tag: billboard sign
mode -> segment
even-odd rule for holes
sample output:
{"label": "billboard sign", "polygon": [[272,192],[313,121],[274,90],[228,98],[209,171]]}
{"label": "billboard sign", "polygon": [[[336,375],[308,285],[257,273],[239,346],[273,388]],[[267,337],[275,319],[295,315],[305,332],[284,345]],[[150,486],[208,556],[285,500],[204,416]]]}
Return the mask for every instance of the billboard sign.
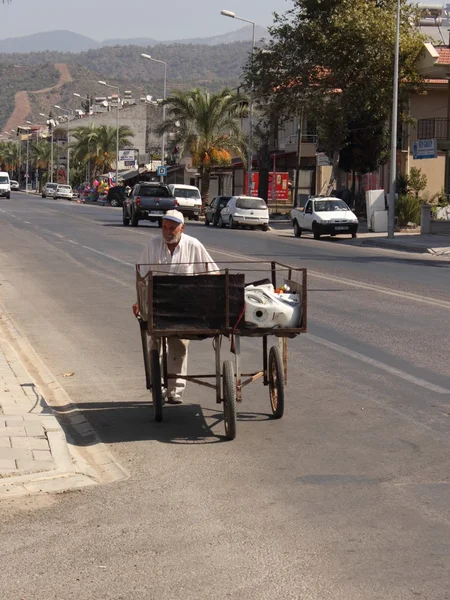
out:
{"label": "billboard sign", "polygon": [[[269,196],[272,201],[273,184],[275,183],[275,201],[283,201],[288,202],[289,198],[289,174],[286,172],[278,172],[274,173],[272,171],[269,175]],[[259,172],[252,172],[252,186],[251,195],[254,197],[258,197],[259,180]],[[244,189],[247,190],[247,172],[245,175]]]}

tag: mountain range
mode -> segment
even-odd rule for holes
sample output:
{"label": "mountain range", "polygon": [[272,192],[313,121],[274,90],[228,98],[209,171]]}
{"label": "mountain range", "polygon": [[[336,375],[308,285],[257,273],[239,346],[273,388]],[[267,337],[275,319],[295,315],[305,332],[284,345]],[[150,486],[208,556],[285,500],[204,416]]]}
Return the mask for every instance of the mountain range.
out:
{"label": "mountain range", "polygon": [[[100,42],[80,34],[69,31],[63,31],[59,30],[39,33],[25,36],[7,38],[0,41],[0,53],[9,54],[54,51],[63,52],[78,53],[110,46],[135,46],[146,47],[160,45],[178,44],[201,45],[212,46],[222,44],[229,44],[242,41],[249,41],[252,37],[252,26],[246,26],[234,31],[223,35],[201,38],[193,38],[180,40],[160,41],[150,38],[108,39]],[[256,41],[268,36],[267,30],[257,25],[255,31]]]}

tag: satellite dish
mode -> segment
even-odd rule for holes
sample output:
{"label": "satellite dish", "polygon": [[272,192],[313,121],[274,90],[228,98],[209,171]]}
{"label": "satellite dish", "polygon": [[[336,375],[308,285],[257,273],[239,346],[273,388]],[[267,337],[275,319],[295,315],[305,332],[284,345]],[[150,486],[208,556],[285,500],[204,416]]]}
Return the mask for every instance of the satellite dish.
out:
{"label": "satellite dish", "polygon": [[148,102],[152,102],[152,95],[147,95],[146,97],[146,101]]}

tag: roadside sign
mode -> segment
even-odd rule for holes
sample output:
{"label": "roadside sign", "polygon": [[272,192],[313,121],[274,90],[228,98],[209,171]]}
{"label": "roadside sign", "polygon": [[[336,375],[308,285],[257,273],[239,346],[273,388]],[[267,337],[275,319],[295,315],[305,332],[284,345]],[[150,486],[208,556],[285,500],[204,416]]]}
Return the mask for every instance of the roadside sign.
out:
{"label": "roadside sign", "polygon": [[321,152],[316,154],[317,166],[319,167],[326,166],[330,166],[331,162],[329,158],[325,153]]}
{"label": "roadside sign", "polygon": [[158,167],[157,168],[157,176],[167,177],[167,166],[160,166]]}
{"label": "roadside sign", "polygon": [[437,157],[437,144],[436,139],[423,139],[414,141],[413,146],[413,159],[429,159]]}

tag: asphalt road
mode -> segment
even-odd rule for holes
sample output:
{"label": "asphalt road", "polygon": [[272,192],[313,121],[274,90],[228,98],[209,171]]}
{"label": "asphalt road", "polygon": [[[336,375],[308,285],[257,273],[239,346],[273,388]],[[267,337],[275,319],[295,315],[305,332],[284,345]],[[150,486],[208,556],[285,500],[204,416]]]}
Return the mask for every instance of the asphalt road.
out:
{"label": "asphalt road", "polygon": [[[412,598],[439,600],[450,598],[450,482],[450,380],[449,357],[450,261],[354,246],[335,240],[294,239],[289,232],[228,231],[188,223],[186,231],[202,240],[218,261],[273,259],[309,268],[309,333],[290,341],[286,414],[280,422],[270,419],[268,393],[258,382],[247,388],[238,416],[238,437],[233,443],[224,441],[221,414],[210,391],[188,384],[185,406],[168,407],[164,424],[153,423],[143,373],[139,333],[130,308],[135,299],[133,266],[146,240],[161,231],[147,223],[137,229],[121,227],[121,210],[17,195],[0,203],[0,300],[120,462],[132,473],[129,481],[60,495],[6,502],[0,505],[0,588],[4,599],[226,599],[402,600]],[[193,371],[214,369],[211,340],[191,344],[190,367]],[[245,368],[254,368],[262,358],[258,340],[246,340],[243,345]],[[76,373],[72,378],[61,378],[68,371]]]}

